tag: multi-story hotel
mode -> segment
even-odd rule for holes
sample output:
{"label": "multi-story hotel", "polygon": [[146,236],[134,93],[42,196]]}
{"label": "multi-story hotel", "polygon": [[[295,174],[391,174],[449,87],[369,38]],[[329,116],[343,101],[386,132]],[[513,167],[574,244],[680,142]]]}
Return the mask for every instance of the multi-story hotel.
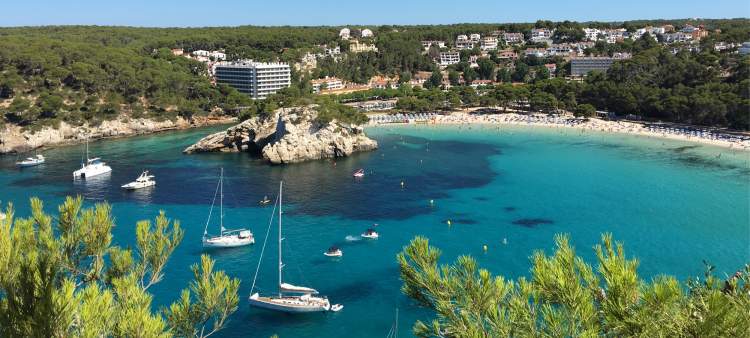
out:
{"label": "multi-story hotel", "polygon": [[241,61],[224,62],[220,62],[215,65],[215,75],[217,84],[226,84],[249,96],[254,99],[264,99],[268,96],[278,91],[291,85],[291,74],[289,65],[285,63],[267,63],[255,62],[251,60],[239,60]]}
{"label": "multi-story hotel", "polygon": [[589,57],[571,58],[571,76],[576,77],[581,77],[585,76],[592,71],[599,71],[606,72],[616,60],[630,59],[631,55],[626,53],[619,53],[621,54],[616,54],[612,57]]}

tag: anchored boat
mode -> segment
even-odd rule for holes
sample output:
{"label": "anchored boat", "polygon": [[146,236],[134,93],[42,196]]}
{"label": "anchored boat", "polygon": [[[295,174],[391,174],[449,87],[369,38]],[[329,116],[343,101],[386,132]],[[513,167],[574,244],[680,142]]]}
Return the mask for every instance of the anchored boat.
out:
{"label": "anchored boat", "polygon": [[[238,247],[252,244],[255,242],[254,237],[251,231],[246,229],[241,229],[227,230],[224,226],[223,220],[224,216],[223,209],[223,167],[220,174],[220,179],[211,206],[206,224],[202,241],[203,247],[208,248],[223,248]],[[220,196],[220,231],[218,235],[212,236],[208,234],[208,225],[209,225],[214,204],[218,193]]]}
{"label": "anchored boat", "polygon": [[[304,313],[330,311],[339,311],[343,306],[339,304],[335,304],[332,306],[327,298],[318,296],[318,291],[312,288],[294,285],[283,282],[283,270],[284,266],[282,259],[282,196],[283,182],[280,182],[278,200],[274,207],[278,206],[278,293],[274,295],[261,296],[259,293],[253,293],[258,274],[259,268],[262,261],[262,250],[251,289],[251,295],[249,299],[250,306],[276,311],[291,313]],[[269,223],[269,231],[274,216]]]}
{"label": "anchored boat", "polygon": [[148,174],[150,173],[146,170],[134,181],[121,186],[121,188],[128,190],[134,190],[154,186],[157,184],[153,179],[155,176]]}
{"label": "anchored boat", "polygon": [[81,163],[81,168],[73,172],[74,179],[84,179],[103,174],[108,173],[112,171],[111,167],[107,166],[100,158],[96,158],[90,159],[89,157],[88,140],[87,138],[86,143],[85,153],[86,161]]}
{"label": "anchored boat", "polygon": [[45,163],[45,159],[43,155],[39,154],[38,155],[31,157],[29,157],[21,161],[16,162],[17,167],[30,167],[40,165],[44,163]]}

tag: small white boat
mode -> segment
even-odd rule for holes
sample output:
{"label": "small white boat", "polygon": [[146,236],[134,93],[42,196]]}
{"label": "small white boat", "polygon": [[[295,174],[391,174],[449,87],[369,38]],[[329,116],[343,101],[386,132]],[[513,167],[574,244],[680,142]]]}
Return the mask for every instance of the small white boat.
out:
{"label": "small white boat", "polygon": [[21,161],[15,163],[19,167],[30,167],[40,165],[44,163],[45,163],[45,159],[43,155],[39,154],[33,157],[29,157]]}
{"label": "small white boat", "polygon": [[[246,229],[242,229],[228,230],[224,227],[223,222],[224,213],[223,212],[223,167],[221,171],[219,183],[213,200],[207,221],[202,240],[203,247],[208,248],[227,248],[238,247],[253,244],[255,243],[254,237],[251,231]],[[220,194],[220,230],[219,235],[212,236],[208,234],[207,230],[209,225],[213,208],[217,193]]]}
{"label": "small white boat", "polygon": [[86,162],[81,163],[81,168],[73,172],[73,179],[84,179],[103,174],[108,173],[113,170],[103,162],[100,158],[96,158],[90,159],[88,157],[89,154],[88,149],[88,139],[86,142]]}
{"label": "small white boat", "polygon": [[341,304],[333,304],[335,305],[331,305],[330,311],[335,312],[337,312],[341,310],[344,306]]}
{"label": "small white boat", "polygon": [[267,197],[269,196],[264,196],[264,198],[260,201],[259,202],[260,205],[263,206],[270,204],[272,201]]}
{"label": "small white boat", "polygon": [[[249,299],[250,306],[276,311],[291,313],[301,313],[322,312],[332,310],[332,306],[326,297],[317,296],[318,291],[312,288],[292,285],[283,282],[283,271],[284,265],[282,261],[282,201],[282,192],[283,182],[280,182],[279,193],[277,203],[279,216],[278,225],[278,293],[272,295],[262,296],[258,293],[253,293],[258,275],[260,265],[262,261],[262,253],[258,263],[258,267],[251,288],[251,295]],[[342,307],[337,307],[339,311]],[[269,232],[270,230],[270,221],[269,223]]]}
{"label": "small white boat", "polygon": [[157,184],[153,179],[155,176],[149,174],[147,170],[142,172],[142,174],[134,181],[121,186],[121,188],[128,190],[134,190],[154,186]]}
{"label": "small white boat", "polygon": [[359,169],[353,173],[353,177],[358,178],[364,177],[365,175],[364,169]]}
{"label": "small white boat", "polygon": [[374,229],[370,228],[371,229],[367,229],[363,234],[362,232],[361,237],[369,239],[378,239],[379,237],[379,235]]}
{"label": "small white boat", "polygon": [[332,246],[325,252],[324,253],[325,256],[332,257],[341,257],[343,256],[343,252],[337,247],[336,246]]}

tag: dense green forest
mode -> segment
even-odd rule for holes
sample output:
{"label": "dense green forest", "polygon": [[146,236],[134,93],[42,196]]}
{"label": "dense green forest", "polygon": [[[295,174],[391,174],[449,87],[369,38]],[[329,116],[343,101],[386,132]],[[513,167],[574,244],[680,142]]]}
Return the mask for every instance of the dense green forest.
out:
{"label": "dense green forest", "polygon": [[[95,123],[122,116],[171,119],[179,115],[186,117],[213,111],[246,117],[306,98],[303,102],[323,102],[312,96],[308,79],[329,75],[364,84],[375,74],[398,75],[404,82],[418,71],[437,71],[431,57],[434,51],[424,54],[420,40],[445,40],[450,47],[456,35],[476,32],[484,35],[497,30],[525,32],[534,27],[557,28],[556,41],[579,35],[583,27],[625,27],[630,31],[648,24],[702,25],[713,33],[703,42],[700,54],[686,51],[675,54],[652,39],[597,45],[587,53],[609,54],[619,51],[635,52],[633,60],[620,62],[607,73],[589,77],[586,82],[576,83],[547,78],[553,75],[566,76],[570,66],[561,58],[522,58],[510,64],[493,54],[487,59],[480,59],[478,68],[470,67],[467,59],[479,51],[462,51],[463,62],[448,69],[450,81],[460,86],[459,80],[489,79],[504,83],[526,83],[522,88],[502,86],[485,89],[456,88],[442,92],[435,91],[440,85],[435,74],[424,90],[405,88],[397,95],[403,98],[399,108],[421,110],[498,102],[525,103],[544,111],[559,109],[589,112],[588,106],[624,114],[636,113],[648,118],[748,129],[748,62],[735,55],[721,54],[711,48],[716,41],[736,43],[750,39],[750,20],[746,19],[708,20],[669,20],[602,23],[550,22],[503,24],[466,24],[427,26],[371,26],[379,52],[347,53],[347,42],[338,40],[338,27],[280,27],[156,28],[71,26],[0,28],[0,124],[9,122],[31,128],[65,121],[72,124]],[[257,60],[294,62],[307,52],[321,52],[321,45],[341,45],[344,55],[339,61],[324,57],[310,74],[293,72],[293,86],[268,100],[254,101],[229,87],[211,85],[206,64],[172,54],[169,48],[182,48],[186,51],[224,49],[229,59],[252,58]],[[344,116],[353,122],[362,118],[325,100],[327,116]],[[558,74],[548,74],[544,63],[556,63]]]}

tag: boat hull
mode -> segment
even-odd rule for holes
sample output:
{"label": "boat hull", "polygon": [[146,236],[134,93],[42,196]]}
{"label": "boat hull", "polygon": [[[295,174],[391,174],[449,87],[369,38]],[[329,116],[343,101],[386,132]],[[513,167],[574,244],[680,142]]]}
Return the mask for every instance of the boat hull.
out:
{"label": "boat hull", "polygon": [[[300,305],[294,304],[302,302],[296,301],[296,297],[283,298],[283,299],[265,297],[261,297],[255,294],[249,298],[250,305],[256,307],[274,311],[290,313],[304,313],[325,312],[330,310],[330,305],[327,301],[323,304],[315,305]],[[288,304],[281,304],[288,298]]]}
{"label": "boat hull", "polygon": [[105,165],[101,166],[92,167],[90,166],[82,168],[73,172],[74,179],[84,179],[104,174],[111,172],[113,170],[108,166]]}
{"label": "boat hull", "polygon": [[254,238],[250,237],[248,238],[240,239],[236,237],[230,240],[224,240],[220,239],[216,240],[210,239],[203,239],[203,248],[227,248],[238,247],[255,244]]}
{"label": "boat hull", "polygon": [[30,167],[37,166],[45,163],[42,161],[40,162],[18,162],[15,164],[19,167]]}
{"label": "boat hull", "polygon": [[154,186],[157,184],[156,183],[152,181],[153,182],[144,183],[140,183],[132,182],[122,186],[121,187],[126,190],[135,190]]}

